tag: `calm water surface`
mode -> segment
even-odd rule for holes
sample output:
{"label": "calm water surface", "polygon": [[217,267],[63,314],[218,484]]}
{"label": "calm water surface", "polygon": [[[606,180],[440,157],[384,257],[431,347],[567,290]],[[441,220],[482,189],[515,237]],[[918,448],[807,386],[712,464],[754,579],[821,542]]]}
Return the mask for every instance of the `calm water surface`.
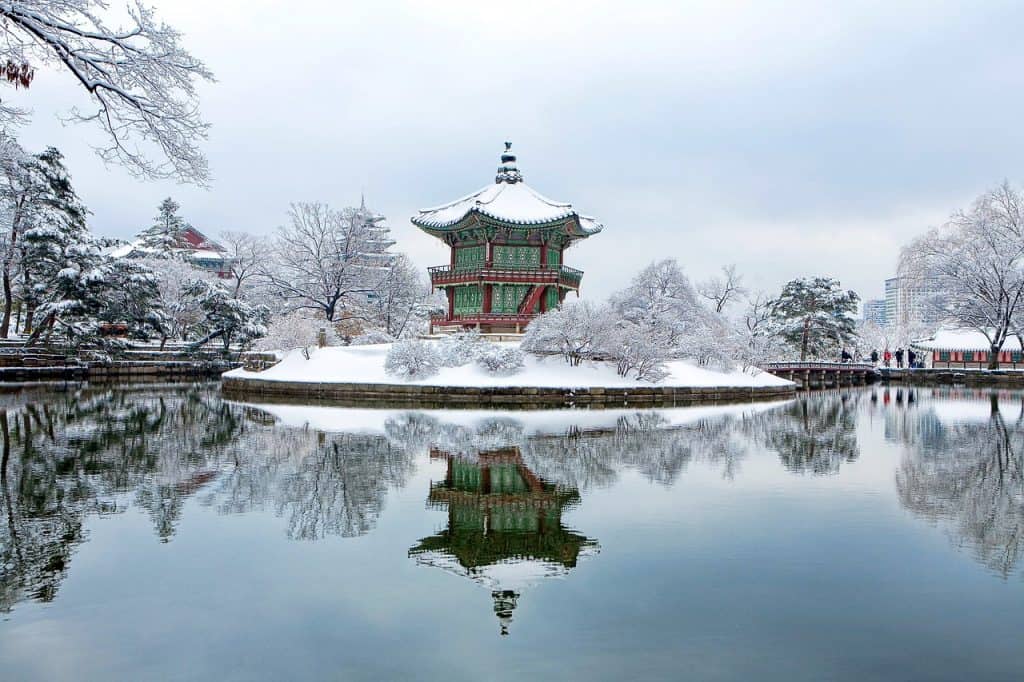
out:
{"label": "calm water surface", "polygon": [[813,394],[788,403],[650,411],[563,411],[518,413],[385,411],[229,403],[211,385],[35,388],[0,396],[2,507],[0,523],[0,680],[219,679],[539,679],[1024,680],[1024,394],[1004,391],[873,389]]}

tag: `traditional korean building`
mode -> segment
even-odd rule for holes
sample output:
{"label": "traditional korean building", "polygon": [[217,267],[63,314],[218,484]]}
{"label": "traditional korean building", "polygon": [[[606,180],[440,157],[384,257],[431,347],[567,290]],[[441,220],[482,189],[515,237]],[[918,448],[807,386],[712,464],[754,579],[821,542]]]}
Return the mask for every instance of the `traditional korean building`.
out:
{"label": "traditional korean building", "polygon": [[510,144],[506,142],[494,183],[458,200],[434,208],[421,210],[411,221],[426,233],[443,241],[450,249],[450,262],[446,265],[429,268],[432,288],[445,291],[448,311],[432,320],[431,329],[453,329],[474,327],[486,332],[520,332],[534,316],[559,305],[568,292],[578,292],[583,272],[566,266],[566,251],[573,244],[601,231],[603,226],[596,219],[579,214],[570,204],[551,200],[538,193],[525,183]]}
{"label": "traditional korean building", "polygon": [[[233,262],[224,246],[211,239],[195,228],[188,226],[175,233],[169,252],[190,262],[197,268],[211,272],[222,278],[229,277]],[[156,255],[153,249],[146,248],[140,238],[130,242],[121,244],[108,250],[107,254],[114,258],[147,258]]]}
{"label": "traditional korean building", "polygon": [[432,484],[428,499],[428,507],[448,510],[448,524],[446,530],[420,540],[408,553],[420,563],[437,567],[469,578],[490,589],[494,613],[498,619],[501,634],[506,636],[522,589],[548,577],[563,575],[576,566],[579,558],[598,551],[596,542],[565,527],[561,519],[563,512],[579,502],[579,490],[542,481],[527,468],[517,446],[479,453],[474,457],[458,456],[432,448],[431,459],[447,461],[445,480]]}
{"label": "traditional korean building", "polygon": [[[980,331],[967,329],[940,329],[930,337],[912,341],[910,346],[929,367],[947,369],[985,369],[989,366],[992,350],[988,339]],[[1010,336],[1004,342],[998,354],[997,359],[1000,369],[1024,369],[1024,354],[1018,337]]]}

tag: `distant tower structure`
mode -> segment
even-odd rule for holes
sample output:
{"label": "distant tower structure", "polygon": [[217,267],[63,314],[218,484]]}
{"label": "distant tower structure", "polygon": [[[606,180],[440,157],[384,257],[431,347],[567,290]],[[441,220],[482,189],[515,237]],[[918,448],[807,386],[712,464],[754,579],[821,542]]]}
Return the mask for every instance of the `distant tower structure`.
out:
{"label": "distant tower structure", "polygon": [[447,312],[431,320],[431,330],[454,330],[473,327],[485,332],[521,332],[533,317],[560,304],[568,291],[578,292],[583,273],[565,265],[564,252],[573,244],[601,231],[603,227],[596,219],[579,214],[569,203],[557,202],[544,197],[525,183],[510,143],[506,142],[494,183],[458,200],[434,208],[421,210],[411,223],[450,247],[449,265],[429,268],[432,287],[444,291],[447,299]]}
{"label": "distant tower structure", "polygon": [[375,265],[388,266],[392,265],[398,255],[388,250],[397,243],[391,238],[390,229],[385,223],[386,219],[383,215],[374,212],[366,207],[365,196],[361,196],[360,207],[352,212],[352,216],[362,243],[360,256],[364,258],[367,265]]}

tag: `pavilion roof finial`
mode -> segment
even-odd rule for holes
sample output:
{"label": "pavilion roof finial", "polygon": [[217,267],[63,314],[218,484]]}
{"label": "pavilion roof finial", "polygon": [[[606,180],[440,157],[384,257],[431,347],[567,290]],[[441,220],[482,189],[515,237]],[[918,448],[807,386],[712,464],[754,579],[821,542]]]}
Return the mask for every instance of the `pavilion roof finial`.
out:
{"label": "pavilion roof finial", "polygon": [[499,166],[495,180],[496,183],[503,183],[514,184],[523,180],[522,175],[519,171],[516,164],[516,155],[511,152],[511,142],[505,141],[505,151],[501,155],[501,165]]}

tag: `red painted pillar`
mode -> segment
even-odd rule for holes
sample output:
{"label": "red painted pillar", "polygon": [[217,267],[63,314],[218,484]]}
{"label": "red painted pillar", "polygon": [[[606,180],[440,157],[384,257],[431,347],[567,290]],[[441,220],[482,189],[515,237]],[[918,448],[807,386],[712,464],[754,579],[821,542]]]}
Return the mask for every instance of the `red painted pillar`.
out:
{"label": "red painted pillar", "polygon": [[547,264],[547,243],[542,243],[540,247],[540,265],[542,269],[546,268]]}
{"label": "red painted pillar", "polygon": [[487,314],[492,312],[492,308],[493,284],[483,284],[483,289],[482,312]]}
{"label": "red painted pillar", "polygon": [[446,287],[445,291],[447,296],[448,302],[448,321],[454,319],[454,287]]}

